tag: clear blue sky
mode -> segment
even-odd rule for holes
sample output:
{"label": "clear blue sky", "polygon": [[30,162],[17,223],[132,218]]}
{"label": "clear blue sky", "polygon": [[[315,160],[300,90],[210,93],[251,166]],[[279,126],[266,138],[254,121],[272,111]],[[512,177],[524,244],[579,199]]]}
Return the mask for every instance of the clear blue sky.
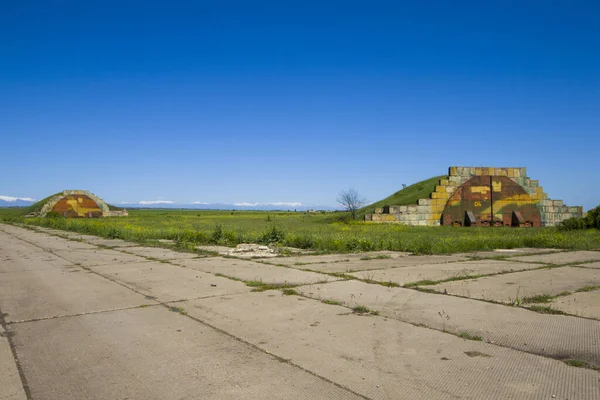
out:
{"label": "clear blue sky", "polygon": [[0,16],[0,130],[1,138],[0,195],[41,198],[66,188],[88,189],[110,202],[164,200],[179,202],[296,202],[334,206],[339,190],[353,187],[373,202],[408,184],[446,172],[449,165],[524,166],[552,198],[589,208],[600,203],[600,3],[575,1],[367,2],[103,1],[5,1]]}

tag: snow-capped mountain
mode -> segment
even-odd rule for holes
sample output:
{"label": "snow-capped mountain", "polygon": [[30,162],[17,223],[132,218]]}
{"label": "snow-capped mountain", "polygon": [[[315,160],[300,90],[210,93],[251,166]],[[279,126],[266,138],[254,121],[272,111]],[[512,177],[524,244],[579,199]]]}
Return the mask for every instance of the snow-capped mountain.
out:
{"label": "snow-capped mountain", "polygon": [[339,210],[339,207],[316,205],[304,205],[300,203],[283,202],[263,203],[249,203],[245,202],[235,203],[206,203],[202,202],[184,203],[178,203],[171,201],[140,201],[136,202],[122,202],[114,205],[125,208],[158,208],[181,209],[228,210],[262,210],[267,211],[280,210],[289,211],[323,210],[328,211]]}
{"label": "snow-capped mountain", "polygon": [[35,199],[29,198],[21,198],[17,197],[5,196],[0,195],[0,207],[26,207],[31,205],[35,203],[36,201]]}

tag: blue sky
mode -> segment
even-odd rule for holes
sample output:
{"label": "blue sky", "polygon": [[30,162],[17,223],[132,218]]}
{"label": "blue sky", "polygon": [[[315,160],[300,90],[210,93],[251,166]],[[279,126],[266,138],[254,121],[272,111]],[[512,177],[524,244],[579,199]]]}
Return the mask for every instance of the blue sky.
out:
{"label": "blue sky", "polygon": [[479,2],[249,2],[19,1],[4,3],[0,15],[0,123],[1,138],[0,195],[40,198],[64,189],[88,189],[110,202],[171,200],[179,203],[294,202],[310,205],[334,205],[339,190],[354,187],[371,202],[381,199],[405,185],[446,172],[449,165],[484,166],[526,166],[531,178],[538,179],[550,197],[588,209],[600,203],[598,172],[600,168],[600,7],[598,2],[561,1]]}

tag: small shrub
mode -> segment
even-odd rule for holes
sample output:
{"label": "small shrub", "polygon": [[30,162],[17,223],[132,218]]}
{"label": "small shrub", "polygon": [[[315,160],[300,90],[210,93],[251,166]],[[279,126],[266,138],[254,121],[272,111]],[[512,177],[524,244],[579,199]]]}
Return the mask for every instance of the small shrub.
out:
{"label": "small shrub", "polygon": [[560,223],[559,228],[562,230],[577,230],[586,229],[587,227],[586,219],[578,217],[574,217],[565,220]]}
{"label": "small shrub", "polygon": [[217,244],[220,242],[223,237],[223,230],[221,224],[217,223],[212,233],[211,240],[212,243]]}
{"label": "small shrub", "polygon": [[273,243],[278,243],[283,242],[285,236],[285,232],[280,228],[274,224],[272,224],[263,235],[260,242],[267,245]]}
{"label": "small shrub", "polygon": [[46,218],[54,219],[61,218],[65,218],[59,212],[53,211],[51,211],[46,214]]}
{"label": "small shrub", "polygon": [[575,217],[565,220],[560,223],[559,228],[563,230],[576,230],[592,228],[600,229],[600,206],[595,207],[595,208],[588,211],[586,217]]}

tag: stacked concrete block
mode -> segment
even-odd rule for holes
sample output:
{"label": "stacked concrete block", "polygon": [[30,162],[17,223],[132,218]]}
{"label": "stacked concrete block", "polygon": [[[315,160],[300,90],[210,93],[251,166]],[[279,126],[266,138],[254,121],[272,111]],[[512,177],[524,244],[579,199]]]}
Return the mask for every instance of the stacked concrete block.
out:
{"label": "stacked concrete block", "polygon": [[[376,222],[389,222],[420,226],[439,226],[441,222],[441,216],[449,200],[458,188],[475,176],[503,176],[509,178],[521,186],[528,195],[528,199],[535,201],[540,211],[543,226],[551,226],[556,225],[566,219],[573,217],[581,217],[583,213],[582,207],[568,207],[559,200],[550,200],[537,180],[533,180],[528,177],[526,168],[520,167],[515,168],[469,167],[454,166],[449,168],[448,176],[440,180],[434,191],[425,199],[419,199],[415,205],[391,205],[375,209],[375,213],[365,216],[365,221]],[[507,200],[507,205],[514,200]]]}

